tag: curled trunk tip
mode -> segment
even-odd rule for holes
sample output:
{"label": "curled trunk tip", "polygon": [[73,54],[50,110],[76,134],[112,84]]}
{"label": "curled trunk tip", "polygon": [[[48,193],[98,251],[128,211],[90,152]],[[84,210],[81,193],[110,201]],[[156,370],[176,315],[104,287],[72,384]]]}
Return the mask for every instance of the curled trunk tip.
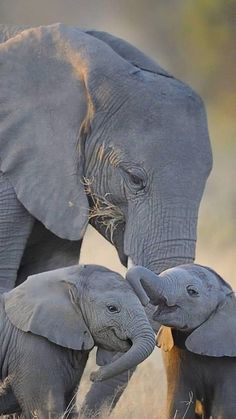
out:
{"label": "curled trunk tip", "polygon": [[143,306],[146,306],[150,302],[155,304],[154,299],[155,301],[155,295],[157,292],[158,285],[159,287],[158,293],[161,294],[161,290],[159,276],[154,273],[148,269],[144,267],[140,266],[135,266],[127,271],[126,279],[132,287],[134,291],[140,300]]}
{"label": "curled trunk tip", "polygon": [[90,377],[91,381],[102,381],[108,379],[132,368],[136,366],[147,358],[151,354],[155,347],[155,336],[153,331],[151,327],[148,323],[144,331],[138,332],[138,336],[132,339],[133,343],[132,347],[125,353],[120,357],[111,363],[102,367],[97,371],[91,373]]}

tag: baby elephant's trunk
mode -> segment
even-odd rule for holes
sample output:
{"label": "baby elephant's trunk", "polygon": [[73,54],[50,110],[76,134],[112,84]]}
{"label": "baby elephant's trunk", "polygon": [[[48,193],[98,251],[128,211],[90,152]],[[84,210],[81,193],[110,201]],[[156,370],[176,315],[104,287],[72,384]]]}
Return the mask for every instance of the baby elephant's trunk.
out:
{"label": "baby elephant's trunk", "polygon": [[157,305],[164,296],[163,294],[164,288],[164,284],[166,284],[166,280],[165,283],[162,278],[146,268],[141,266],[136,266],[129,269],[126,275],[126,279],[132,287],[143,305],[146,306],[150,301],[153,305]]}
{"label": "baby elephant's trunk", "polygon": [[153,331],[147,319],[135,320],[135,325],[130,335],[130,340],[132,341],[132,345],[130,349],[123,355],[110,364],[105,366],[101,368],[96,372],[91,374],[91,381],[102,381],[108,379],[125,371],[130,369],[143,361],[151,354],[155,347],[155,336]]}

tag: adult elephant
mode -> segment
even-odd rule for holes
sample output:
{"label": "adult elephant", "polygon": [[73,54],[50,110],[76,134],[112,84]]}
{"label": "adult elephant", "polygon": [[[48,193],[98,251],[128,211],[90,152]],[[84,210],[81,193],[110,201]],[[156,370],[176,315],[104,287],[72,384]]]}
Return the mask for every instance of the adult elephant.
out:
{"label": "adult elephant", "polygon": [[[194,261],[198,210],[207,177],[211,168],[212,160],[203,101],[190,88],[169,74],[138,50],[126,42],[103,32],[85,31],[58,24],[52,26],[32,28],[1,27],[0,64],[0,90],[1,112],[0,135],[0,213],[0,285],[2,291],[12,289],[17,281],[21,282],[30,274],[72,264],[78,259],[83,236],[90,218],[96,229],[115,245],[122,263],[126,266],[128,257],[135,264],[142,265],[158,273],[169,267]],[[87,400],[89,407],[97,407],[106,395],[113,396],[114,389],[128,378],[123,376],[118,380],[94,385]]]}

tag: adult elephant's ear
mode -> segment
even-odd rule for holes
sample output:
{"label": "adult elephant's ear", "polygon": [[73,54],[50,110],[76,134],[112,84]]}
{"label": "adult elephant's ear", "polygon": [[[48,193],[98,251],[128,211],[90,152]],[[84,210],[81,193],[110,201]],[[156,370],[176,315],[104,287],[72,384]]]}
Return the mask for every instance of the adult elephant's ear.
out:
{"label": "adult elephant's ear", "polygon": [[137,48],[132,45],[126,41],[122,39],[108,33],[100,31],[90,30],[86,32],[95,37],[101,40],[107,44],[119,55],[123,58],[128,61],[135,66],[143,70],[147,71],[161,75],[172,78],[173,76],[166,71],[153,60],[146,55]]}
{"label": "adult elephant's ear", "polygon": [[192,332],[186,340],[185,345],[188,350],[196,354],[217,357],[224,357],[222,356],[232,357],[236,357],[236,299],[233,295],[226,298],[226,300],[218,307],[217,311],[210,316],[208,320]]}
{"label": "adult elephant's ear", "polygon": [[80,274],[80,269],[77,265],[72,267],[65,268],[30,276],[25,282],[4,295],[5,308],[6,314],[12,324],[19,329],[25,332],[29,332],[46,338],[50,341],[64,347],[76,350],[89,350],[95,345],[91,334],[84,320],[78,303],[74,304],[71,291],[70,291]]}
{"label": "adult elephant's ear", "polygon": [[83,157],[80,147],[82,138],[87,134],[93,115],[93,103],[87,87],[88,66],[85,53],[86,39],[91,37],[80,31],[67,28],[59,24],[50,26],[29,29],[0,45],[0,99],[1,105],[0,116],[1,120],[0,127],[0,169],[7,175],[13,186],[18,198],[30,213],[42,222],[45,226],[59,237],[76,240],[81,238],[88,221],[88,204],[83,182]]}

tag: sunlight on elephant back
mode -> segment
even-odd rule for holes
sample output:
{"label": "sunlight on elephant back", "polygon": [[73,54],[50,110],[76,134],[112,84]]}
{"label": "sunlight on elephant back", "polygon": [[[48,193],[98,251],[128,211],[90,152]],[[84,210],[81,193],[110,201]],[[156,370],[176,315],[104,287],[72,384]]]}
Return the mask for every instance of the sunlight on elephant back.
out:
{"label": "sunlight on elephant back", "polygon": [[80,263],[85,264],[90,264],[88,263],[94,264],[103,265],[111,269],[124,275],[126,271],[126,268],[122,266],[120,262],[115,248],[98,233],[96,231],[92,226],[88,226],[83,242],[81,255],[80,259]]}

